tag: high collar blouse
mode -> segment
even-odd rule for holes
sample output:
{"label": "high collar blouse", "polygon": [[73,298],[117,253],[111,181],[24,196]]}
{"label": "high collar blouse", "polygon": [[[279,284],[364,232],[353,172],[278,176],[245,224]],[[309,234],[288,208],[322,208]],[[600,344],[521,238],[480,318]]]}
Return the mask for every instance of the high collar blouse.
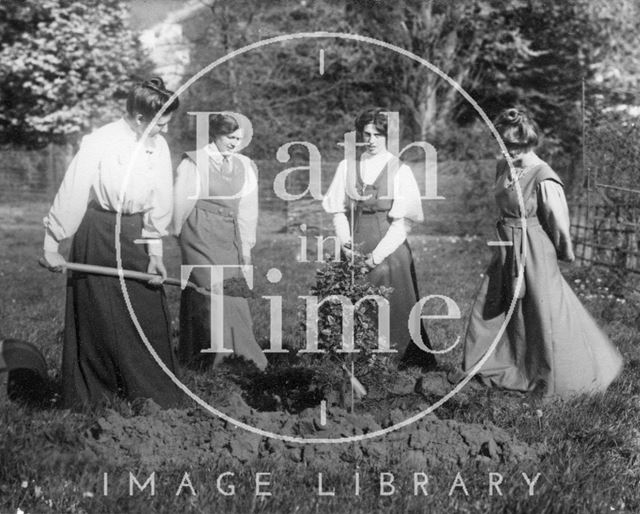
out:
{"label": "high collar blouse", "polygon": [[[398,162],[397,172],[393,178],[393,203],[388,215],[394,219],[406,219],[415,222],[422,222],[424,218],[422,208],[419,189],[411,169],[405,164]],[[326,212],[334,214],[339,213],[346,213],[348,207],[349,193],[349,184],[356,184],[355,178],[348,177],[347,161],[343,160],[339,163],[333,180],[323,200],[322,205]],[[360,177],[365,184],[373,184],[385,167],[396,157],[388,151],[384,151],[374,155],[365,152],[360,159]]]}
{"label": "high collar blouse", "polygon": [[[104,126],[83,138],[78,152],[70,164],[51,208],[44,220],[46,230],[45,249],[57,252],[59,242],[72,236],[80,225],[89,204],[93,203],[102,209],[125,214],[143,213],[143,226],[141,238],[159,238],[167,234],[167,228],[171,220],[172,206],[172,170],[169,149],[165,139],[159,134],[141,143],[137,134],[123,118]],[[149,254],[162,255],[161,244],[149,245]]]}
{"label": "high collar blouse", "polygon": [[173,221],[170,228],[172,234],[179,236],[185,222],[197,204],[198,200],[205,200],[209,198],[209,182],[212,178],[221,175],[211,174],[212,170],[220,170],[224,158],[235,159],[239,160],[244,176],[243,186],[237,194],[238,202],[237,218],[243,255],[248,256],[256,241],[256,236],[258,213],[258,171],[254,162],[248,157],[238,153],[224,154],[219,152],[215,144],[211,143],[202,149],[207,157],[207,167],[200,170],[196,162],[186,156],[179,164],[174,185],[173,214]]}

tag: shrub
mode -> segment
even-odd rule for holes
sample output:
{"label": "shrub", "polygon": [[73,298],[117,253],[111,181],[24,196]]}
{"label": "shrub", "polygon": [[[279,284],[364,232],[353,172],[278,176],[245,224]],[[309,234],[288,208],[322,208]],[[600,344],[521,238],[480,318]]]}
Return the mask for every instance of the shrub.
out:
{"label": "shrub", "polygon": [[[318,310],[318,346],[324,353],[317,354],[318,358],[314,361],[319,381],[327,386],[345,382],[345,372],[350,375],[352,363],[356,377],[362,377],[374,371],[380,371],[389,366],[389,358],[375,351],[378,347],[378,306],[373,300],[360,303],[354,313],[354,348],[357,352],[349,353],[342,352],[342,305],[336,301],[325,301]],[[365,296],[375,295],[388,299],[393,288],[373,286],[367,279],[368,270],[364,262],[364,257],[357,255],[353,262],[349,259],[330,263],[316,272],[316,284],[311,288],[311,294],[322,300],[333,295],[340,295],[350,300],[354,304]]]}

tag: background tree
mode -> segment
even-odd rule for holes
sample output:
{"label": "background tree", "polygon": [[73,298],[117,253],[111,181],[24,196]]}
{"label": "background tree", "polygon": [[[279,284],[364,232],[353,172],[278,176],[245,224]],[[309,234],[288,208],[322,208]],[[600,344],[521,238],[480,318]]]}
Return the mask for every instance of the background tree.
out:
{"label": "background tree", "polygon": [[104,121],[120,110],[118,97],[128,90],[132,81],[146,65],[136,36],[127,26],[127,4],[118,0],[4,0],[0,6],[0,142],[24,146],[39,146],[51,141],[62,142],[71,134],[86,131],[94,124]]}
{"label": "background tree", "polygon": [[[331,39],[288,41],[259,48],[235,58],[207,73],[185,92],[183,100],[184,109],[179,113],[174,132],[180,137],[180,144],[186,148],[195,143],[195,129],[192,118],[185,114],[190,110],[237,110],[250,118],[254,126],[255,137],[248,151],[256,158],[267,158],[274,162],[275,151],[283,143],[294,140],[310,141],[319,146],[321,150],[342,151],[335,145],[352,122],[353,111],[346,115],[345,97],[360,94],[355,88],[349,92],[349,83],[344,76],[336,74],[336,62],[342,59],[342,52]],[[281,0],[257,4],[247,0],[239,0],[234,3],[204,0],[202,15],[195,16],[185,28],[192,46],[189,76],[231,51],[253,42],[278,35],[325,30],[329,27],[333,30],[348,30],[342,9],[323,0],[308,2],[297,0]],[[319,74],[319,49],[325,49],[327,67],[325,75]]]}
{"label": "background tree", "polygon": [[[506,103],[523,103],[530,107],[546,133],[555,135],[547,140],[550,148],[576,148],[579,136],[577,130],[582,81],[594,81],[596,76],[616,76],[633,61],[631,50],[637,36],[632,24],[635,0],[615,0],[615,7],[585,0],[569,0],[559,4],[545,0],[462,0],[456,3],[443,0],[399,0],[395,2],[327,0],[281,0],[272,3],[236,2],[202,0],[211,13],[197,21],[209,26],[194,43],[194,70],[235,48],[270,36],[303,31],[328,30],[361,34],[393,43],[429,61],[469,91],[491,117]],[[334,150],[340,134],[350,127],[354,113],[373,103],[401,112],[406,139],[425,139],[453,154],[461,141],[454,131],[479,119],[472,108],[443,78],[410,59],[372,45],[334,39],[303,40],[262,48],[224,65],[192,90],[192,98],[219,106],[242,106],[242,110],[271,135],[283,140],[255,141],[257,154],[270,156],[282,141],[311,137],[323,150]],[[612,68],[612,55],[621,56],[620,41],[626,41],[627,59]],[[319,49],[325,50],[325,74],[318,73]]]}
{"label": "background tree", "polygon": [[[509,25],[509,20],[521,5],[521,1],[495,2],[480,0],[463,0],[456,2],[441,0],[403,0],[392,2],[379,2],[375,0],[362,0],[347,4],[346,13],[354,29],[360,33],[383,39],[407,50],[431,63],[466,89],[471,89],[488,81],[495,83],[496,70],[502,62],[526,62],[534,53],[531,48],[531,41],[523,36],[519,29]],[[451,122],[457,108],[464,99],[444,78],[417,62],[374,49],[368,74],[374,79],[380,103],[393,105],[406,115],[412,124],[412,137],[429,140]]]}
{"label": "background tree", "polygon": [[640,17],[640,0],[616,0],[593,2],[582,0],[582,8],[589,13],[589,18],[595,37],[587,41],[590,45],[591,60],[594,79],[591,84],[593,90],[609,97],[609,103],[630,103],[637,102],[640,96],[640,31],[638,31],[638,21]]}
{"label": "background tree", "polygon": [[[640,60],[637,54],[640,38],[636,25],[640,15],[640,2],[636,0],[616,0],[612,2],[585,0],[554,2],[550,0],[463,0],[456,2],[441,0],[401,0],[393,2],[361,0],[347,4],[346,13],[354,31],[389,41],[409,50],[434,64],[464,87],[491,117],[505,104],[522,103],[528,106],[547,134],[547,148],[568,151],[579,148],[580,105],[582,84],[609,97],[611,102],[632,101],[640,83]],[[374,79],[375,96],[383,103],[400,109],[413,124],[413,136],[429,140],[442,139],[442,134],[478,119],[473,108],[442,79],[419,65],[378,53],[363,72]]]}

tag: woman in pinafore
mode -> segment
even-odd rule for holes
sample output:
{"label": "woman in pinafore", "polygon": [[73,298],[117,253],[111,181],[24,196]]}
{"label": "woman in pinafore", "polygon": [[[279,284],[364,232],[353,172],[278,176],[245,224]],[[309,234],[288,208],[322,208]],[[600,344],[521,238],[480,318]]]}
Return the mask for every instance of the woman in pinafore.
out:
{"label": "woman in pinafore", "polygon": [[[513,244],[499,247],[488,269],[473,307],[464,348],[464,371],[469,374],[479,365],[477,376],[487,385],[512,390],[532,392],[544,397],[566,397],[576,393],[587,393],[605,390],[621,371],[622,361],[619,353],[586,310],[560,273],[558,259],[572,262],[574,257],[570,235],[569,215],[561,178],[532,151],[538,142],[537,127],[525,110],[510,108],[501,113],[494,123],[513,160],[525,207],[526,231],[523,226],[520,204],[512,175],[506,161],[499,161],[497,168],[495,195],[501,216],[497,228],[500,241]],[[515,296],[515,308],[504,333],[495,350],[483,363],[479,364],[496,338]],[[524,263],[524,274],[520,289],[516,287],[520,266]]]}
{"label": "woman in pinafore", "polygon": [[[235,152],[243,139],[243,131],[234,117],[226,114],[217,114],[210,119],[209,130],[212,142],[203,149],[206,154],[207,168],[200,175],[196,163],[196,152],[186,153],[178,168],[174,191],[173,230],[179,238],[183,266],[251,265],[251,249],[255,245],[258,209],[257,173],[253,161]],[[198,368],[221,362],[226,356],[234,354],[254,362],[258,368],[265,369],[267,361],[254,336],[251,316],[247,299],[248,290],[241,269],[233,268],[224,270],[224,285],[213,283],[213,290],[224,294],[211,295],[212,282],[210,269],[194,267],[188,279],[194,287],[188,286],[182,292],[180,310],[180,336],[178,355],[181,362],[190,367]],[[213,326],[211,314],[212,309],[217,309],[222,300],[223,326]],[[211,348],[222,348],[226,350],[212,355]]]}
{"label": "woman in pinafore", "polygon": [[[426,369],[434,368],[436,363],[432,353],[422,350],[412,341],[409,329],[409,318],[411,310],[419,298],[414,264],[407,237],[412,225],[423,221],[423,214],[418,186],[410,168],[396,160],[399,158],[388,151],[386,145],[388,119],[386,111],[379,109],[370,109],[358,116],[355,123],[356,133],[367,149],[355,165],[355,177],[350,177],[346,159],[340,163],[322,204],[326,212],[332,214],[336,236],[341,244],[344,256],[349,259],[354,251],[364,253],[369,271],[368,278],[373,285],[394,288],[389,300],[390,308],[390,349],[397,351],[402,365],[416,365]],[[419,332],[423,346],[430,350],[430,342],[421,322]],[[393,177],[387,177],[393,168],[390,164],[395,158],[397,165]],[[393,184],[393,191],[387,194],[387,184]],[[349,219],[353,205],[353,219]],[[352,191],[354,183],[358,191]]]}

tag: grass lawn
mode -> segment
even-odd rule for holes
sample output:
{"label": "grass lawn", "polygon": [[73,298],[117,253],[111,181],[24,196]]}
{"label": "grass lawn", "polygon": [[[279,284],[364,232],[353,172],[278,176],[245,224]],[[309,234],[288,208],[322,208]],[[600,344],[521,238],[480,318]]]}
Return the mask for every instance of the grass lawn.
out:
{"label": "grass lawn", "polygon": [[[392,453],[378,460],[358,458],[336,465],[322,457],[321,445],[304,445],[315,457],[298,462],[274,457],[225,462],[216,456],[222,449],[211,448],[211,463],[173,464],[168,460],[154,467],[116,453],[106,458],[89,444],[90,434],[103,412],[78,414],[58,409],[53,405],[39,408],[19,405],[0,398],[0,513],[31,512],[195,512],[507,512],[640,512],[640,354],[637,346],[639,294],[631,289],[610,290],[609,277],[600,271],[567,266],[565,276],[623,354],[626,364],[622,375],[606,394],[535,406],[523,396],[479,389],[457,396],[436,411],[438,418],[499,427],[538,451],[539,459],[529,463],[474,459],[461,462],[417,462],[404,453]],[[41,220],[48,207],[43,201],[6,199],[0,207],[0,228],[3,244],[0,250],[1,338],[16,338],[36,343],[46,358],[53,384],[58,380],[64,308],[64,277],[38,268],[42,235]],[[431,231],[428,223],[411,236],[421,295],[446,295],[458,303],[464,319],[430,323],[430,336],[435,348],[445,348],[463,333],[466,316],[490,255],[485,238],[461,233],[459,222],[453,235],[442,235],[447,222],[431,211],[439,230]],[[266,342],[269,336],[269,305],[260,295],[282,295],[285,343],[294,344],[300,340],[299,295],[308,294],[318,263],[298,262],[299,236],[282,233],[283,214],[261,213],[258,244],[254,254],[257,298],[251,301],[257,338]],[[152,497],[149,488],[129,494],[129,471],[141,482],[156,472],[156,491]],[[179,252],[173,240],[166,246],[166,260],[172,276],[179,276]],[[458,346],[439,360],[445,366],[456,366],[462,357]],[[167,289],[176,330],[179,290]],[[269,284],[264,275],[273,266],[283,271],[281,283]],[[388,480],[393,474],[394,494],[380,495],[380,480]],[[414,483],[418,472],[429,476],[426,496]],[[499,491],[490,492],[491,473],[500,473],[503,478]],[[530,477],[541,473],[532,497],[522,473]],[[218,376],[199,388],[226,388],[225,381]],[[490,233],[491,223],[472,220],[479,233]],[[112,408],[124,416],[130,416],[130,407],[124,404]],[[335,491],[334,496],[319,493],[318,474],[323,478],[323,492]],[[188,471],[194,492],[184,484],[184,473]],[[104,495],[104,473],[108,473],[108,495]],[[358,405],[378,415],[375,405]],[[193,414],[195,425],[207,415]],[[268,496],[256,495],[256,488],[272,493]],[[359,494],[355,494],[356,471],[360,482]],[[153,422],[147,435],[155,438]]]}

